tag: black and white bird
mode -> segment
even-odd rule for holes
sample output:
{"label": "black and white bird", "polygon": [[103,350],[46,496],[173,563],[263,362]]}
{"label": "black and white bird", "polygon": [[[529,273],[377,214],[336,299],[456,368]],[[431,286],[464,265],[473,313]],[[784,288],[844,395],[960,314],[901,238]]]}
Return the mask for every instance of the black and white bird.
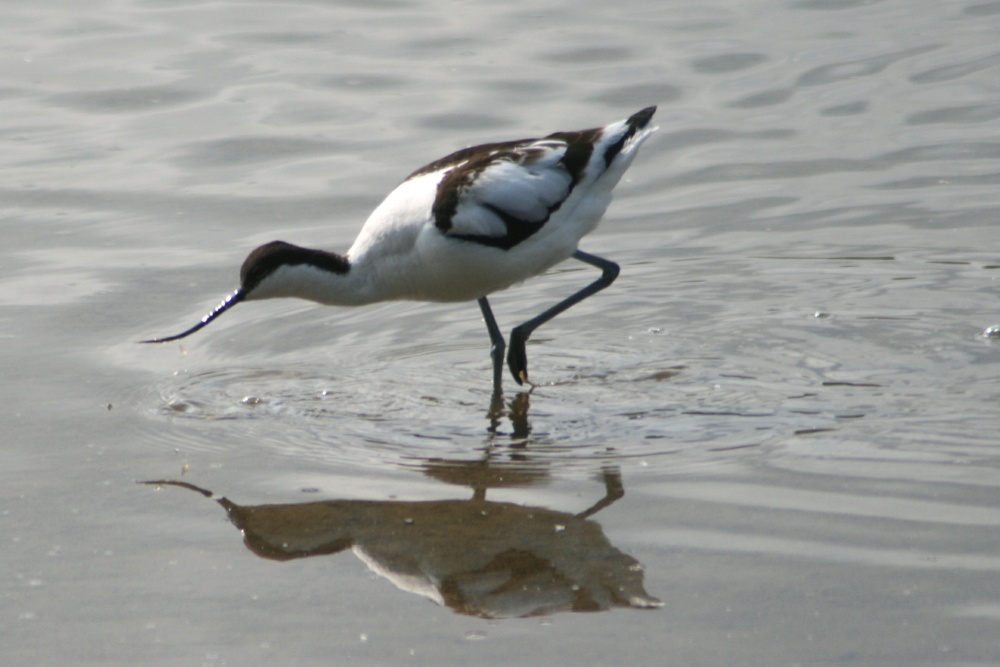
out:
{"label": "black and white bird", "polygon": [[601,276],[579,291],[512,330],[506,364],[518,385],[528,381],[525,345],[534,330],[573,305],[612,284],[619,272],[618,264],[577,249],[582,237],[594,230],[611,201],[613,190],[645,141],[657,128],[650,125],[656,106],[650,106],[624,120],[603,127],[551,134],[547,137],[486,144],[463,149],[418,169],[397,186],[371,214],[346,255],[274,241],[254,249],[241,266],[240,287],[196,325],[178,335],[141,341],[149,344],[178,340],[200,329],[240,302],[291,296],[327,305],[354,306],[390,300],[413,300],[437,302],[478,301],[491,339],[495,390],[500,388],[506,345],[486,297],[536,275],[571,257],[601,270]]}

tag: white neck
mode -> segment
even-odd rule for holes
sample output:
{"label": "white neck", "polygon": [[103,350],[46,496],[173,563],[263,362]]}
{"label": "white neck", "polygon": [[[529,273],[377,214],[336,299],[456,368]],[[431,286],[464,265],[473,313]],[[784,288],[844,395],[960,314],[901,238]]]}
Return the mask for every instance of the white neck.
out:
{"label": "white neck", "polygon": [[347,273],[337,273],[319,268],[310,264],[281,265],[257,285],[247,296],[246,300],[255,300],[275,298],[299,298],[327,305],[351,306],[367,304],[382,300],[376,291],[363,266],[351,265]]}

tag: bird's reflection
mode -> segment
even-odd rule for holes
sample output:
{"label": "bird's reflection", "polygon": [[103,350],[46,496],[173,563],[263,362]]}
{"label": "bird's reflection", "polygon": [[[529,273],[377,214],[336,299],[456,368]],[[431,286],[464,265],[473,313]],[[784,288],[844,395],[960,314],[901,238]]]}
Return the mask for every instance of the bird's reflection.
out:
{"label": "bird's reflection", "polygon": [[[625,495],[617,469],[603,472],[605,495],[589,508],[577,514],[486,500],[486,488],[498,480],[481,462],[426,462],[425,473],[475,488],[471,499],[414,502],[392,501],[334,500],[296,504],[243,506],[186,482],[162,481],[144,483],[185,487],[213,499],[227,511],[231,522],[242,531],[246,547],[261,557],[280,561],[339,553],[349,549],[373,571],[406,591],[420,594],[461,614],[490,618],[527,617],[569,611],[600,611],[617,607],[654,608],[663,604],[643,589],[643,568],[636,560],[614,548],[591,516]],[[531,474],[523,471],[507,478],[508,484],[532,483]]]}
{"label": "bird's reflection", "polygon": [[531,427],[528,417],[530,397],[530,392],[517,392],[505,407],[502,391],[495,391],[492,395],[490,406],[487,413],[489,424],[487,429],[493,438],[501,434],[500,428],[505,416],[509,420],[512,428],[510,435],[513,447],[524,446],[531,431]]}

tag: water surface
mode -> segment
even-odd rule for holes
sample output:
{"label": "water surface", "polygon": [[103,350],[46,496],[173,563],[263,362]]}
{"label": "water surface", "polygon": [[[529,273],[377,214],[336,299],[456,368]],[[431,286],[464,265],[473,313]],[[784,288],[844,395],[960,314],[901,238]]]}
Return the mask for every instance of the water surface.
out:
{"label": "water surface", "polygon": [[[1000,663],[998,342],[981,334],[1000,321],[1000,142],[1000,2],[815,1],[562,3],[162,2],[119,0],[79,7],[57,2],[5,7],[0,82],[0,226],[0,361],[6,445],[0,451],[4,531],[1,635],[8,664],[457,664],[732,664],[983,665]],[[272,238],[343,251],[380,198],[417,166],[465,145],[605,124],[656,103],[660,131],[644,146],[602,225],[581,247],[622,264],[619,281],[539,330],[528,347],[535,390],[491,396],[488,340],[475,305],[387,304],[335,310],[292,301],[245,304],[181,345],[139,346],[134,341],[188,327],[232,289],[246,252]],[[570,264],[491,299],[505,332],[593,278],[592,268]]]}

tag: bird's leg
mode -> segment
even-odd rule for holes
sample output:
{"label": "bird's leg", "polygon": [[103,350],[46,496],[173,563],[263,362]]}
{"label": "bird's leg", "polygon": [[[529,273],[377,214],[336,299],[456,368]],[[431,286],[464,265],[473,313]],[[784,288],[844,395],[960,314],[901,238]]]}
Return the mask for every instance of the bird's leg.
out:
{"label": "bird's leg", "polygon": [[502,386],[503,362],[506,344],[491,309],[486,297],[481,297],[478,300],[488,331],[491,341],[491,356],[493,363],[493,369],[494,373],[493,384],[494,394],[500,393]]}
{"label": "bird's leg", "polygon": [[575,515],[576,517],[584,519],[588,518],[625,496],[625,493],[619,466],[610,466],[602,469],[602,478],[605,485],[605,496],[596,503],[586,510]]}
{"label": "bird's leg", "polygon": [[608,287],[617,277],[620,271],[619,265],[608,260],[577,250],[571,257],[601,269],[602,275],[589,285],[530,320],[513,329],[510,336],[510,345],[507,358],[508,366],[516,382],[522,384],[527,381],[527,360],[525,344],[535,329],[584,299]]}

